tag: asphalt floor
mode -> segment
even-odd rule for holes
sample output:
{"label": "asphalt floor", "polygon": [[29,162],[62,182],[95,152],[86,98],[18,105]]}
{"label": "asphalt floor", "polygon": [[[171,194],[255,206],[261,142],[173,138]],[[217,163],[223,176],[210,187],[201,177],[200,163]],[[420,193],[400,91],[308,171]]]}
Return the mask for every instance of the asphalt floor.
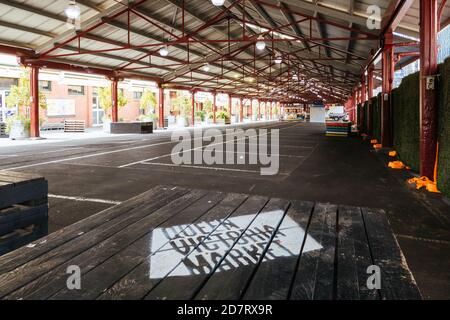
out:
{"label": "asphalt floor", "polygon": [[[442,196],[415,190],[405,182],[410,173],[386,168],[388,159],[383,153],[376,153],[368,143],[356,137],[346,138],[325,137],[323,124],[272,121],[233,126],[245,129],[271,129],[266,136],[268,143],[274,134],[273,129],[279,129],[279,172],[274,175],[261,175],[261,168],[268,165],[248,164],[191,164],[177,165],[172,162],[173,149],[177,142],[171,140],[172,131],[145,135],[124,135],[72,140],[41,144],[30,144],[0,148],[0,169],[37,173],[45,176],[49,183],[49,232],[52,232],[137,195],[157,185],[162,184],[231,192],[239,192],[285,198],[379,208],[385,209],[395,234],[424,298],[433,299],[450,299],[450,203]],[[192,140],[192,147],[198,152],[206,148],[196,146]],[[264,131],[258,130],[257,134],[259,139],[266,135]],[[224,147],[222,152],[235,154]],[[219,146],[224,146],[221,141],[213,141]],[[247,149],[244,159],[251,157]],[[240,140],[237,144],[245,144],[247,140]],[[217,128],[224,133],[225,128]]]}

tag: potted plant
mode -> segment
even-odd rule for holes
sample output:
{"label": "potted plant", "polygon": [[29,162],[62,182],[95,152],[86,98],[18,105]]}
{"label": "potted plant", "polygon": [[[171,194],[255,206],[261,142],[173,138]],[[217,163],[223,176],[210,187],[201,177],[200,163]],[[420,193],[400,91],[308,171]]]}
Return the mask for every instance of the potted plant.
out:
{"label": "potted plant", "polygon": [[179,95],[174,99],[173,104],[173,110],[175,114],[177,114],[176,120],[177,126],[182,127],[188,126],[189,125],[189,121],[192,108],[190,98],[187,96]]}
{"label": "potted plant", "polygon": [[[111,114],[112,104],[112,100],[111,87],[100,87],[98,90],[99,106],[104,110],[103,123],[103,131],[110,132]],[[119,90],[118,95],[118,107],[119,109],[125,106],[128,102],[124,95],[123,90]]]}
{"label": "potted plant", "polygon": [[199,111],[195,111],[195,122],[200,123],[204,123],[206,118],[206,112],[202,110],[197,110]]}
{"label": "potted plant", "polygon": [[[8,108],[15,109],[15,113],[7,118],[6,121],[7,126],[6,131],[9,135],[10,139],[15,139],[28,138],[30,135],[30,89],[29,72],[27,69],[23,69],[21,76],[18,81],[18,85],[11,86],[10,92],[5,101]],[[39,91],[39,109],[46,109],[47,106],[45,94]],[[40,118],[40,123],[42,122]]]}
{"label": "potted plant", "polygon": [[225,124],[229,124],[231,123],[229,115],[226,111],[220,111],[216,113],[216,123]]}

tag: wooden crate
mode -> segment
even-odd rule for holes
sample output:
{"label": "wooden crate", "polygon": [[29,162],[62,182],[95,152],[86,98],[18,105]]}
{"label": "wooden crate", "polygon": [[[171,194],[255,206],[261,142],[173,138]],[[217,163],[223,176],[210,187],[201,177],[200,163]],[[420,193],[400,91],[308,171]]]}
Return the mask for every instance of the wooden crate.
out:
{"label": "wooden crate", "polygon": [[25,173],[0,170],[0,255],[11,251],[19,247],[44,236],[48,234],[48,185],[46,180],[41,176]]}
{"label": "wooden crate", "polygon": [[67,132],[84,132],[85,130],[85,121],[83,120],[65,120],[64,123],[64,131]]}

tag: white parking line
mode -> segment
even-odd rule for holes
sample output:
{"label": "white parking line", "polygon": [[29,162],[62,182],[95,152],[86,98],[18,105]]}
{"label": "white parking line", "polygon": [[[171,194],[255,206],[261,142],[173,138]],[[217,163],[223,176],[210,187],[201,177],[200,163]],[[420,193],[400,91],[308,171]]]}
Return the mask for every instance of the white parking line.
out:
{"label": "white parking line", "polygon": [[[133,150],[143,149],[156,146],[178,143],[175,141],[167,141],[163,142],[146,145],[126,148],[109,151],[102,152],[84,155],[55,160],[41,162],[25,165],[14,167],[2,168],[5,170],[13,170],[32,167],[43,165],[58,163],[69,161],[82,159],[111,154],[128,151]],[[119,168],[124,167],[135,164],[134,163],[122,166],[119,166]],[[142,160],[135,163],[138,163],[144,161],[151,160],[149,159],[144,159]],[[271,128],[280,124],[264,127],[267,128]],[[287,127],[279,129],[282,130],[290,127]],[[199,139],[191,139],[191,141],[197,140]]]}
{"label": "white parking line", "polygon": [[150,165],[162,166],[175,167],[181,167],[188,168],[203,169],[207,170],[224,171],[244,172],[251,173],[255,173],[260,174],[260,170],[255,170],[235,169],[219,167],[207,167],[203,166],[187,165],[180,165],[169,163],[148,162],[142,162],[139,164]]}
{"label": "white parking line", "polygon": [[[146,159],[125,164],[118,167],[119,168],[123,168],[135,165],[144,162],[151,161],[163,158],[170,156],[179,154],[179,152],[174,152],[176,153],[170,153]],[[228,143],[232,142],[233,143],[236,141],[244,140],[251,137],[256,136],[254,135],[252,136],[246,136],[240,139],[238,139],[231,141],[221,142],[210,144],[207,145],[210,146],[219,145],[221,144]],[[192,151],[203,148],[205,146],[199,146],[199,147],[183,150],[183,153]],[[289,128],[290,126],[288,127],[280,128],[279,131]],[[268,126],[263,129],[270,128],[276,126],[276,125],[272,126]],[[267,133],[261,135],[268,135],[271,132],[265,132]],[[191,141],[196,139],[190,139],[186,141]],[[258,136],[260,135],[259,133],[255,135]],[[176,144],[179,141],[175,141]],[[198,138],[201,139],[203,138]]]}
{"label": "white parking line", "polygon": [[88,202],[94,202],[99,203],[112,204],[116,205],[122,203],[119,201],[108,200],[102,199],[91,198],[72,196],[68,196],[52,194],[48,194],[48,197],[53,198],[70,200]]}

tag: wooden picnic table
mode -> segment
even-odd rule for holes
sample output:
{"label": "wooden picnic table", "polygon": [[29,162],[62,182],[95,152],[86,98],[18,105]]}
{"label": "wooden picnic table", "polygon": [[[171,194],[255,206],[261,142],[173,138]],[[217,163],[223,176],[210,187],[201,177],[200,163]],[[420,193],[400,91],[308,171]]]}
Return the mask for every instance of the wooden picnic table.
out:
{"label": "wooden picnic table", "polygon": [[[262,196],[191,189],[168,186],[158,186],[145,193],[53,233],[15,251],[0,257],[0,297],[4,299],[420,299],[421,295],[407,266],[385,214],[382,210],[266,197]],[[381,290],[369,289],[367,267],[377,265],[381,271]],[[66,282],[73,273],[67,273],[69,266],[76,266],[81,272],[80,289],[69,289]]]}

